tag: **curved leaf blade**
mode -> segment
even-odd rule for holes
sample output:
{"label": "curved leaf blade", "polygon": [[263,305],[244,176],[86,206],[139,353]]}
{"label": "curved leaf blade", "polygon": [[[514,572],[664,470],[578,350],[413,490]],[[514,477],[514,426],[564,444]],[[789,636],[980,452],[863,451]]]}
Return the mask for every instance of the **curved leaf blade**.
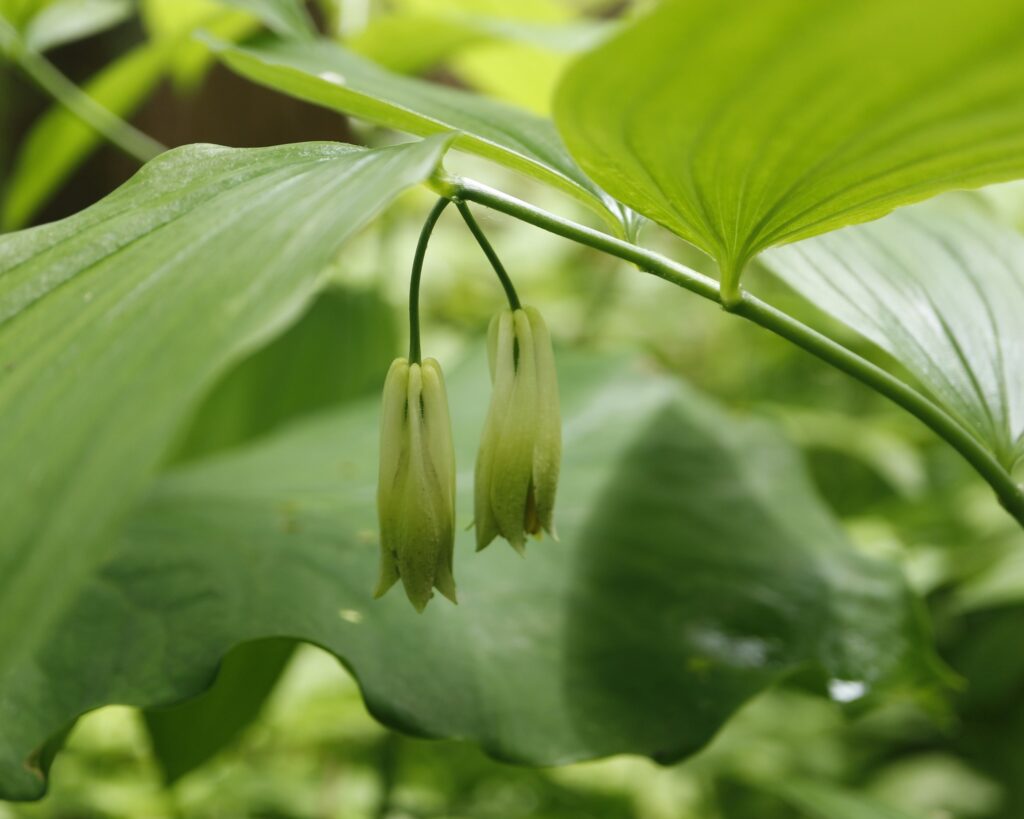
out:
{"label": "curved leaf blade", "polygon": [[599,188],[577,167],[550,121],[497,101],[469,92],[390,72],[332,42],[322,40],[308,43],[279,42],[259,47],[235,47],[219,44],[222,61],[244,77],[284,93],[380,125],[418,135],[454,133],[454,146],[493,160],[566,191],[597,212],[621,232],[632,230],[632,216]]}
{"label": "curved leaf blade", "polygon": [[[221,659],[234,645],[269,635],[301,637],[333,651],[356,673],[371,711],[387,723],[418,734],[469,738],[503,760],[552,764],[624,751],[674,759],[699,749],[743,701],[792,670],[814,664],[836,679],[861,682],[864,691],[902,690],[931,680],[930,655],[915,609],[896,569],[858,554],[814,495],[793,450],[761,422],[739,421],[698,395],[635,368],[564,354],[560,364],[566,443],[558,524],[563,541],[535,543],[525,561],[508,548],[474,555],[469,474],[459,478],[458,607],[437,601],[419,616],[398,595],[373,602],[370,595],[377,569],[375,496],[377,400],[291,428],[263,444],[192,466],[163,479],[131,518],[120,552],[101,569],[52,632],[62,639],[39,643],[39,668],[8,676],[0,688],[0,790],[9,797],[32,798],[41,786],[21,767],[26,754],[75,714],[109,701],[145,705],[172,702],[207,686]],[[448,379],[460,463],[471,463],[486,406],[487,366],[482,355]]]}
{"label": "curved leaf blade", "polygon": [[430,140],[374,151],[326,142],[250,150],[195,145],[162,154],[113,195],[68,220],[0,238],[0,445],[0,474],[13,477],[0,482],[0,647],[0,679],[23,665],[36,637],[52,623],[77,586],[110,551],[109,530],[131,503],[170,446],[180,424],[204,390],[229,364],[289,323],[322,285],[319,274],[334,257],[344,240],[401,192],[429,176],[447,143]]}
{"label": "curved leaf blade", "polygon": [[969,205],[937,202],[902,210],[872,224],[852,227],[767,252],[761,259],[769,269],[803,296],[893,356],[1009,469],[1024,456],[1024,236],[989,219]]}
{"label": "curved leaf blade", "polygon": [[895,208],[949,190],[1024,176],[1024,5],[1008,0],[971,4],[947,0],[922,5],[914,0],[871,0],[855,3],[816,3],[799,0],[753,3],[737,0],[670,0],[634,26],[577,62],[566,74],[556,99],[556,122],[573,155],[598,184],[621,201],[717,258],[727,287],[736,285],[745,263],[763,249],[878,217]]}

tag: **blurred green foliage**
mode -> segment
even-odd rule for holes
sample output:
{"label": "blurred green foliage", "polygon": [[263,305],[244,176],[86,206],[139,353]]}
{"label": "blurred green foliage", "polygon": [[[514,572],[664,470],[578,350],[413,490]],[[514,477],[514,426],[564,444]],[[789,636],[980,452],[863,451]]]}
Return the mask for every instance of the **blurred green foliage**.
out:
{"label": "blurred green foliage", "polygon": [[[929,712],[909,703],[845,704],[842,690],[825,697],[818,680],[799,675],[751,702],[702,753],[671,768],[633,757],[541,770],[503,766],[465,743],[417,740],[388,732],[367,716],[355,684],[332,657],[301,646],[262,710],[257,696],[249,709],[260,717],[208,763],[189,773],[160,770],[141,713],[122,707],[106,707],[81,718],[53,766],[50,795],[37,805],[0,804],[2,817],[399,817],[727,819],[1018,819],[1024,815],[1024,560],[1024,537],[968,466],[921,425],[866,388],[781,340],[620,263],[512,220],[479,214],[522,294],[543,305],[559,344],[587,350],[639,350],[653,370],[682,376],[729,406],[778,420],[806,455],[819,490],[862,550],[900,563],[931,615],[938,649],[957,677]],[[285,336],[241,363],[211,392],[181,444],[181,458],[214,452],[372,390],[395,346],[405,300],[405,270],[430,196],[418,191],[406,196],[350,247],[330,276],[335,285]],[[558,49],[539,48],[526,29],[494,26],[493,19],[565,23],[587,11],[590,22],[622,9],[615,3],[530,2],[509,16],[510,3],[403,2],[360,21],[363,3],[318,3],[320,21],[363,51],[405,71],[428,69],[542,112],[565,57]],[[486,318],[501,303],[501,293],[460,223],[442,221],[427,260],[423,303],[426,346],[449,361],[480,342]],[[448,164],[538,204],[588,220],[565,196],[470,157],[452,157]],[[765,271],[754,269],[746,282],[762,296],[800,317],[816,313]],[[361,344],[372,367],[356,372],[316,366],[318,348]],[[181,87],[196,86],[209,64],[205,49],[192,45],[168,69]],[[709,261],[653,226],[644,241],[710,273]],[[1024,194],[1011,185],[992,193],[993,206],[1019,226]],[[879,355],[863,340],[836,326],[834,335],[869,358]],[[353,301],[366,302],[358,324],[333,322]],[[367,128],[360,133],[370,143],[391,139],[386,133]],[[254,28],[252,17],[235,18],[239,38]],[[27,18],[25,6],[6,0],[14,19]],[[419,35],[424,25],[437,34],[426,50]]]}

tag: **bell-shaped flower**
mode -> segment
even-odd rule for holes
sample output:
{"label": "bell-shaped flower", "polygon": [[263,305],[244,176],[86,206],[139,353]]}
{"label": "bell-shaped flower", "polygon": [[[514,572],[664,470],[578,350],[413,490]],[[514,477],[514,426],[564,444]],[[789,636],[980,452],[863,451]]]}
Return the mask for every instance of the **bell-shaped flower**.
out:
{"label": "bell-shaped flower", "polygon": [[561,424],[556,369],[549,332],[539,313],[530,306],[514,310],[505,309],[493,318],[489,328],[488,347],[493,390],[475,470],[475,521],[478,551],[500,534],[518,551],[522,552],[526,534],[539,535],[542,529],[554,536],[553,514],[561,456]]}
{"label": "bell-shaped flower", "polygon": [[426,359],[419,365],[400,358],[393,362],[386,378],[382,408],[378,500],[381,546],[380,579],[373,595],[380,597],[400,578],[413,607],[421,612],[436,589],[456,603],[456,592],[453,573],[455,464],[449,412],[442,372],[436,360]]}

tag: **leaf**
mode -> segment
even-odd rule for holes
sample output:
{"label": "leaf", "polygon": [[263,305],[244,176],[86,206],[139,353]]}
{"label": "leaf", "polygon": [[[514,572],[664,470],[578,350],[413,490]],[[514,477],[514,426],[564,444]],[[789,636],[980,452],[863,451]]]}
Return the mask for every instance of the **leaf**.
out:
{"label": "leaf", "polygon": [[29,47],[40,52],[99,33],[128,19],[134,12],[132,0],[59,0],[44,6],[26,25],[24,39]]}
{"label": "leaf", "polygon": [[[82,162],[104,140],[102,136],[57,101],[33,126],[20,146],[13,168],[0,222],[4,231],[16,230],[28,224],[36,214]],[[109,112],[121,118],[129,117],[143,102],[160,81],[169,57],[169,50],[155,45],[143,45],[129,52],[104,68],[84,86],[83,91]]]}
{"label": "leaf", "polygon": [[380,389],[381,376],[396,354],[398,329],[391,308],[375,293],[333,287],[320,294],[307,313],[291,328],[230,372],[204,400],[174,458],[178,460],[191,459],[259,437],[295,418]]}
{"label": "leaf", "polygon": [[601,214],[620,231],[635,228],[629,215],[583,174],[570,157],[550,121],[502,103],[458,89],[391,73],[329,41],[320,40],[308,43],[279,42],[259,47],[233,47],[218,43],[223,62],[246,78],[288,94],[377,124],[414,134],[455,133],[454,146],[486,157],[558,187]]}
{"label": "leaf", "polygon": [[294,640],[270,639],[240,646],[226,656],[220,668],[214,685],[200,696],[175,706],[146,710],[144,717],[155,755],[168,783],[172,783],[204,763],[225,747],[234,742],[257,717],[293,655],[295,646]]}
{"label": "leaf", "polygon": [[18,669],[39,669],[25,657],[87,576],[111,551],[110,533],[166,453],[181,423],[210,384],[232,363],[290,323],[323,283],[319,275],[348,237],[400,193],[432,173],[446,143],[431,139],[374,152],[329,142],[249,150],[194,145],[163,154],[111,196],[68,220],[0,238],[0,448],[0,474],[13,477],[0,483],[0,517],[5,528],[0,550],[0,681]]}
{"label": "leaf", "polygon": [[994,222],[964,203],[935,202],[901,211],[873,224],[853,227],[771,251],[762,258],[770,270],[821,309],[842,321],[893,356],[1008,469],[1024,455],[1024,294],[1024,237]]}
{"label": "leaf", "polygon": [[[375,507],[377,398],[291,428],[261,444],[185,468],[163,478],[132,516],[118,553],[100,569],[58,623],[35,641],[38,667],[15,669],[0,686],[0,791],[9,798],[35,798],[42,786],[21,767],[30,751],[74,715],[109,701],[144,706],[192,696],[209,683],[221,658],[236,645],[270,635],[308,640],[333,652],[355,672],[371,712],[386,723],[416,734],[468,738],[503,760],[550,764],[627,751],[673,760],[699,749],[743,701],[795,669],[813,665],[863,694],[911,690],[932,680],[930,652],[914,605],[895,567],[858,554],[816,498],[791,447],[762,422],[738,420],[691,391],[623,363],[563,354],[559,359],[566,441],[558,521],[561,540],[531,544],[525,561],[507,547],[474,555],[469,473],[459,475],[457,566],[460,605],[437,599],[419,616],[401,595],[371,600],[378,559]],[[471,465],[486,407],[487,365],[480,354],[448,379],[459,463]]]}
{"label": "leaf", "polygon": [[578,61],[567,73],[557,95],[554,117],[571,152],[597,183],[620,200],[715,257],[721,266],[726,300],[733,298],[744,264],[763,249],[878,217],[895,208],[953,188],[972,187],[1024,175],[1024,5],[1012,0],[968,4],[957,0],[936,0],[925,8],[916,0],[870,0],[854,3],[820,3],[798,0],[752,3],[741,0],[670,0],[617,37]]}

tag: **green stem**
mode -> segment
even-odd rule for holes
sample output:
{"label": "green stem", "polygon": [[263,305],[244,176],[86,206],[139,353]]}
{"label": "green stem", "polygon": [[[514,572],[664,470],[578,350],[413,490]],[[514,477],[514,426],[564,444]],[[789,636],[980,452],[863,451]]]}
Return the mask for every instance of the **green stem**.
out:
{"label": "green stem", "polygon": [[1001,464],[970,432],[932,400],[876,365],[750,294],[738,290],[724,300],[717,281],[659,254],[573,222],[470,180],[454,179],[443,182],[446,191],[460,199],[475,202],[571,240],[634,263],[641,269],[725,307],[729,311],[773,332],[864,383],[914,415],[955,448],[992,487],[1004,508],[1024,526],[1024,490]]}
{"label": "green stem", "polygon": [[26,46],[8,21],[0,17],[0,41],[10,56],[35,83],[82,121],[124,152],[143,163],[147,162],[166,150],[164,146],[106,109],[72,82],[42,55]]}
{"label": "green stem", "polygon": [[459,199],[454,201],[467,226],[477,241],[493,268],[505,291],[511,309],[516,310],[522,308],[512,281],[496,253],[469,209],[468,205]]}
{"label": "green stem", "polygon": [[410,279],[409,306],[409,326],[410,336],[409,359],[410,364],[420,364],[421,356],[419,313],[419,292],[424,259],[429,240],[437,221],[444,210],[452,200],[446,197],[440,197],[428,215],[420,234],[414,257]]}

